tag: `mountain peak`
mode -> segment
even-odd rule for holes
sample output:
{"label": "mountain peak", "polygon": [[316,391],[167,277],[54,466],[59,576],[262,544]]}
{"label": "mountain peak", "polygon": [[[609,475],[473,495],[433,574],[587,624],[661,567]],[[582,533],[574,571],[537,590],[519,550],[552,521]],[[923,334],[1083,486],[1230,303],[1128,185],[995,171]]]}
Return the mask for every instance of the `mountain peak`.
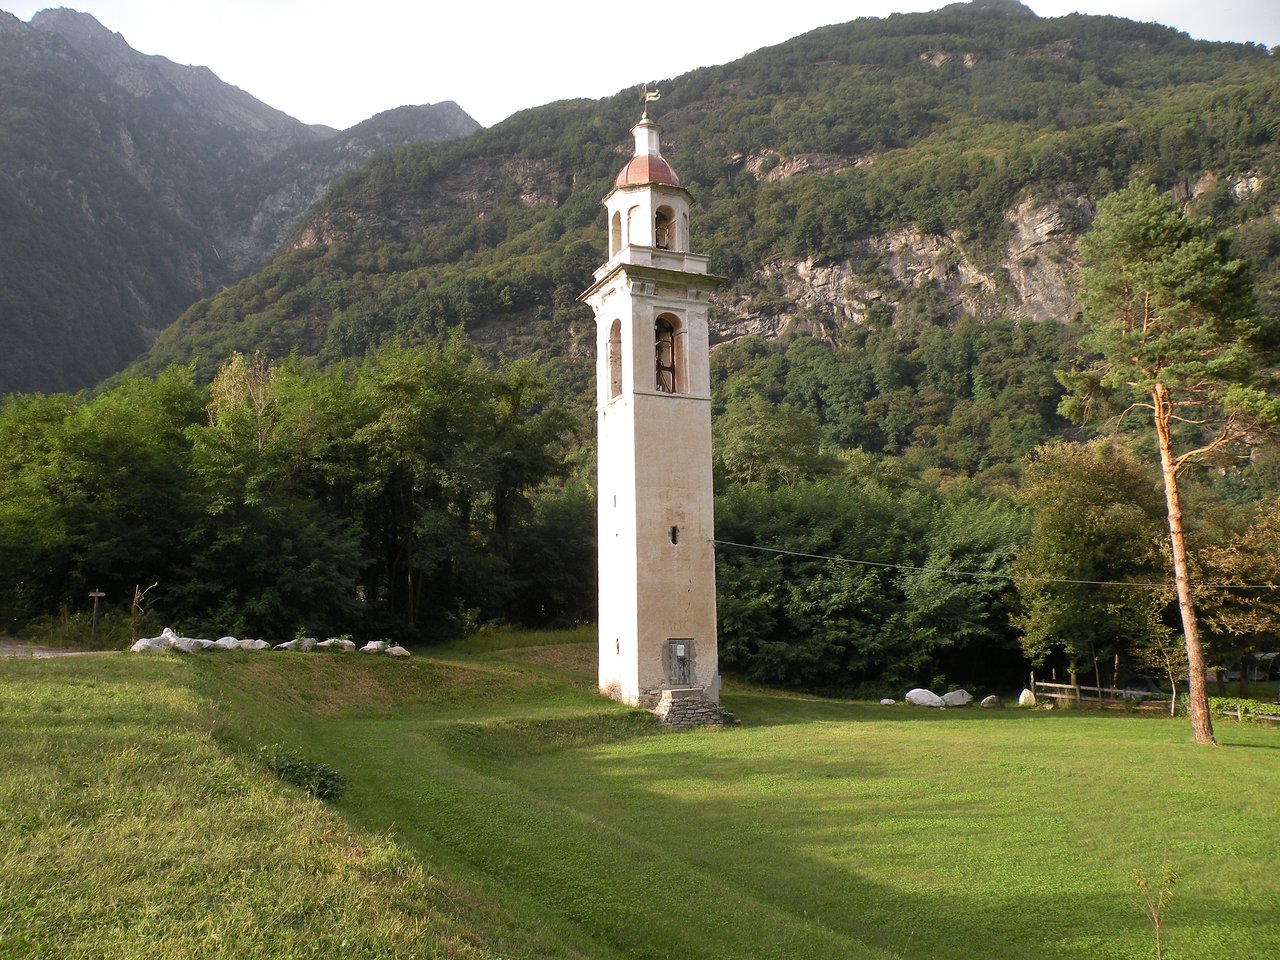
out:
{"label": "mountain peak", "polygon": [[33,16],[30,23],[33,28],[60,36],[78,50],[92,56],[97,62],[108,60],[115,64],[139,58],[143,56],[132,49],[121,34],[112,32],[90,14],[67,8],[53,8],[40,11]]}
{"label": "mountain peak", "polygon": [[969,0],[969,2],[954,3],[942,8],[942,12],[968,12],[978,14],[987,14],[1011,17],[1024,17],[1037,18],[1035,12],[1029,7],[1017,0]]}

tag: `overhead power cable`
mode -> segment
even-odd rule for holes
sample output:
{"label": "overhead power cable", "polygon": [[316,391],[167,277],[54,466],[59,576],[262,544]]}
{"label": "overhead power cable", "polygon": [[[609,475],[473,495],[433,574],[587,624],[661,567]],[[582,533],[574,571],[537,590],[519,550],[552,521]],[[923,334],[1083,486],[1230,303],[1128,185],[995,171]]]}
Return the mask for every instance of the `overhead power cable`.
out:
{"label": "overhead power cable", "polygon": [[[763,546],[726,541],[713,538],[711,542],[716,545],[808,559],[827,561],[860,566],[984,579],[1015,580],[1011,574],[968,570],[944,567],[927,567],[904,564],[861,560],[844,557],[814,554]],[[1174,582],[1112,581],[1027,576],[1018,579],[1049,584],[1131,587],[1149,589],[1174,588]],[[1260,584],[1192,584],[1193,589],[1225,589],[1272,590],[1280,588],[1277,584],[1264,583]]]}

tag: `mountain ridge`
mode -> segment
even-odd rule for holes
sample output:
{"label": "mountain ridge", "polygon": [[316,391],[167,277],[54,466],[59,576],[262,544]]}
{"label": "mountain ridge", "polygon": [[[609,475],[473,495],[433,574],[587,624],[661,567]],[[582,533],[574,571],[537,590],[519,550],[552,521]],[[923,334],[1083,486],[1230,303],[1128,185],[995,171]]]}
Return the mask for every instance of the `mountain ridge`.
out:
{"label": "mountain ridge", "polygon": [[453,102],[390,111],[343,132],[305,124],[222,81],[206,67],[180,66],[163,57],[140,54],[88,14],[62,9],[38,12],[28,24],[0,10],[0,172],[0,209],[7,227],[0,243],[0,392],[74,390],[92,386],[134,360],[187,306],[258,267],[326,188],[380,150],[420,140],[468,135],[480,126]]}
{"label": "mountain ridge", "polygon": [[242,136],[251,132],[259,134],[259,139],[244,137],[245,141],[262,160],[298,143],[322,140],[340,132],[327,126],[305,124],[219,78],[207,66],[178,64],[161,55],[147,55],[134,50],[120,33],[111,31],[90,14],[66,8],[40,10],[30,21],[31,28],[59,36],[93,63],[115,84],[137,97],[151,97],[176,92],[189,101],[209,120],[236,129]]}

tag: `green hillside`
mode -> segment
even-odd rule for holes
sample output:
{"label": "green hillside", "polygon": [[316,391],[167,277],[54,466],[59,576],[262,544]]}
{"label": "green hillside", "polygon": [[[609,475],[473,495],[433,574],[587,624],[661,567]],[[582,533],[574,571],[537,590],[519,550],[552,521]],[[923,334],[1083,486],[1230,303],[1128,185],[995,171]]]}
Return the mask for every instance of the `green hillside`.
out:
{"label": "green hillside", "polygon": [[[803,958],[1150,957],[1154,942],[1132,876],[1136,869],[1156,883],[1165,863],[1177,873],[1175,896],[1162,917],[1165,955],[1247,960],[1276,953],[1273,797],[1280,784],[1273,758],[1280,731],[1221,724],[1222,749],[1208,753],[1188,743],[1184,723],[1158,717],[1019,710],[938,712],[796,696],[739,686],[724,691],[742,726],[719,732],[655,734],[647,718],[593,694],[591,637],[489,635],[408,663],[379,658],[275,653],[0,663],[0,864],[0,957],[378,957]],[[263,742],[334,767],[350,781],[347,795],[327,805],[271,777],[252,759]]]}
{"label": "green hillside", "polygon": [[[658,117],[664,128],[664,152],[699,201],[692,244],[732,281],[719,300],[721,326],[737,315],[803,314],[767,268],[797,262],[848,263],[853,273],[889,292],[871,325],[956,320],[956,310],[884,276],[885,231],[908,228],[936,236],[1001,284],[1010,211],[1023,199],[1099,198],[1139,173],[1165,188],[1199,189],[1195,207],[1229,225],[1260,216],[1275,205],[1280,70],[1262,46],[1197,42],[1168,28],[1103,17],[1038,18],[1020,4],[957,4],[937,12],[858,20],[813,32],[727,64],[664,81]],[[292,249],[245,282],[191,308],[164,334],[139,369],[195,360],[206,373],[231,349],[299,353],[329,361],[360,354],[386,339],[431,340],[456,327],[500,353],[548,358],[590,352],[590,318],[574,298],[605,250],[599,203],[623,159],[639,102],[631,90],[600,102],[568,101],[526,111],[464,142],[393,150],[338,186],[294,236]],[[1270,264],[1276,231],[1262,226],[1259,257]],[[1008,290],[990,295],[1010,308]],[[1087,221],[1087,201],[1073,230]]]}

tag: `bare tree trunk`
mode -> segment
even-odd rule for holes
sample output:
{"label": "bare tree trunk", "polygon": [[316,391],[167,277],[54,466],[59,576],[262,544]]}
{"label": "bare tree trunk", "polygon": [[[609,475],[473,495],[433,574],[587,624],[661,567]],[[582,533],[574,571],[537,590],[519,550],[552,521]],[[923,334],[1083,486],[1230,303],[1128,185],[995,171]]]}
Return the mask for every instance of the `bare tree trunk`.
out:
{"label": "bare tree trunk", "polygon": [[1205,664],[1191,592],[1187,563],[1185,540],[1170,429],[1171,408],[1164,387],[1158,384],[1152,392],[1156,409],[1154,418],[1161,463],[1175,576],[1175,582],[1182,622],[1188,665],[1189,690],[1188,707],[1194,741],[1201,744],[1215,745],[1205,680]]}
{"label": "bare tree trunk", "polygon": [[1166,652],[1163,656],[1165,664],[1166,672],[1171,684],[1170,707],[1169,714],[1172,719],[1176,714],[1177,695],[1178,695],[1175,671],[1171,660]]}

